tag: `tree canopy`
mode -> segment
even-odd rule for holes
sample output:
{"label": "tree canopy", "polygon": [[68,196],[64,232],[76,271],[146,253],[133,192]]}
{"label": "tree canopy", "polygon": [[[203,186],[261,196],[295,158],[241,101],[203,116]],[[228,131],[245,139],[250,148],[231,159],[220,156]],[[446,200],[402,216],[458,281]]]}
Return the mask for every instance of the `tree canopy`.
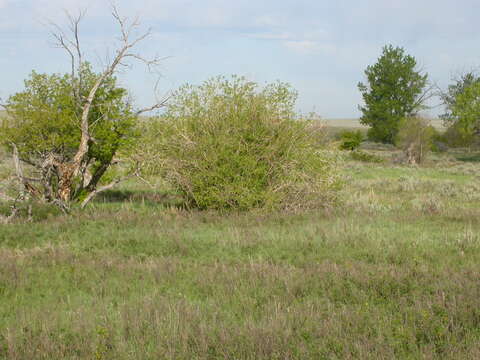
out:
{"label": "tree canopy", "polygon": [[[25,89],[13,95],[7,100],[6,107],[8,116],[4,119],[2,129],[3,137],[2,141],[7,145],[14,143],[17,147],[21,158],[31,163],[35,163],[43,154],[50,153],[63,161],[70,161],[78,148],[81,136],[80,121],[82,110],[82,104],[77,104],[77,97],[72,95],[80,78],[72,78],[72,74],[40,74],[33,71],[25,82]],[[115,77],[109,77],[99,88],[88,117],[93,140],[88,152],[87,163],[104,163],[109,162],[121,146],[130,141],[135,117],[125,89],[117,86]],[[89,63],[84,63],[80,71],[82,80],[79,97],[84,99],[100,75],[93,72]]]}
{"label": "tree canopy", "polygon": [[[40,173],[48,160],[54,164],[52,174],[57,180],[48,182],[48,188],[38,190],[47,197],[55,198],[61,176],[62,166],[73,160],[81,141],[81,120],[83,109],[83,103],[81,99],[85,99],[101,75],[94,72],[88,63],[83,63],[76,77],[71,74],[40,74],[33,71],[25,83],[25,89],[9,97],[5,105],[7,116],[3,117],[1,130],[3,145],[10,148],[15,147],[21,161],[33,166]],[[116,77],[110,76],[101,83],[93,100],[88,116],[89,129],[91,140],[84,160],[86,164],[86,173],[81,181],[73,181],[71,188],[71,199],[80,198],[97,187],[100,180],[112,164],[115,155],[134,141],[136,115],[132,109],[126,89],[117,86]]]}
{"label": "tree canopy", "polygon": [[470,146],[478,140],[478,136],[480,132],[480,110],[478,104],[480,100],[480,78],[475,72],[471,71],[453,79],[453,83],[449,85],[446,91],[439,94],[445,108],[445,112],[440,117],[443,121],[447,129],[445,137],[450,146]]}
{"label": "tree canopy", "polygon": [[417,63],[415,58],[405,53],[404,48],[388,45],[383,48],[382,54],[374,65],[368,66],[365,72],[367,84],[361,82],[357,85],[363,97],[364,105],[359,107],[362,113],[361,123],[370,126],[368,133],[369,139],[386,143],[393,143],[398,132],[400,122],[406,117],[415,116],[422,107],[427,95],[426,89],[428,76],[417,70]]}
{"label": "tree canopy", "polygon": [[469,136],[476,136],[480,135],[480,81],[478,80],[465,87],[462,91],[455,95],[455,99],[451,107],[451,121],[462,134]]}

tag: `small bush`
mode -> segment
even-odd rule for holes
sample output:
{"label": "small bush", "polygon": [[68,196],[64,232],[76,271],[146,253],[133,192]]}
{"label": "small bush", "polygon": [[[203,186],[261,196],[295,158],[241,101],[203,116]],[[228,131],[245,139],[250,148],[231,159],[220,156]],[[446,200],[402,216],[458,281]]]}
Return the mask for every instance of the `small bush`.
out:
{"label": "small bush", "polygon": [[355,131],[351,131],[345,130],[340,133],[339,136],[341,142],[340,145],[340,149],[343,150],[348,150],[352,151],[358,148],[364,139],[364,137],[363,133],[359,130]]}
{"label": "small bush", "polygon": [[409,164],[419,164],[423,162],[425,158],[432,148],[432,141],[437,131],[430,125],[428,120],[420,117],[410,117],[405,119],[401,122],[396,141],[397,146],[402,149],[405,155],[405,161]]}
{"label": "small bush", "polygon": [[449,147],[454,148],[465,148],[478,147],[478,139],[476,134],[467,133],[461,130],[460,126],[457,124],[453,124],[447,128],[445,132],[441,135],[440,140],[444,143]]}
{"label": "small bush", "polygon": [[296,99],[296,93],[287,84],[275,83],[260,89],[257,84],[240,77],[229,79],[218,77],[209,80],[199,86],[184,85],[175,93],[165,115],[154,124],[153,137],[144,142],[153,145],[156,172],[162,174],[168,182],[182,194],[190,206],[205,209],[209,208],[218,209],[287,208],[300,208],[331,204],[334,199],[338,182],[336,167],[336,153],[320,146],[318,131],[325,131],[314,121],[297,120],[293,109]]}
{"label": "small bush", "polygon": [[379,156],[362,151],[358,150],[355,150],[350,153],[351,158],[354,160],[363,162],[374,163],[380,163],[384,162],[384,159]]}

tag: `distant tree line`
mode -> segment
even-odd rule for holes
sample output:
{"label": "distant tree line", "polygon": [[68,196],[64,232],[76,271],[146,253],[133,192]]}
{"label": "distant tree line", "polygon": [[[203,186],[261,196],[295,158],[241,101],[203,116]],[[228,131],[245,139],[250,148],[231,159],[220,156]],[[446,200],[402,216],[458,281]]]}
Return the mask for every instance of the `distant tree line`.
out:
{"label": "distant tree line", "polygon": [[[410,163],[422,162],[423,154],[433,145],[434,140],[441,143],[445,146],[469,146],[478,141],[480,133],[480,77],[473,72],[468,72],[455,79],[446,91],[439,90],[429,81],[427,73],[423,73],[418,67],[416,59],[405,52],[404,48],[387,45],[382,49],[382,53],[375,64],[367,67],[365,71],[366,83],[360,82],[358,86],[362,96],[364,104],[358,107],[362,114],[360,122],[369,127],[368,136],[369,140],[390,144],[396,144],[405,150]],[[440,116],[444,123],[446,130],[443,135],[437,134],[434,128],[428,123],[428,119],[420,119],[422,110],[428,109],[426,102],[435,95],[439,95],[446,112]]]}
{"label": "distant tree line", "polygon": [[[317,206],[329,206],[335,202],[338,186],[337,155],[322,139],[323,129],[314,118],[299,117],[294,109],[297,93],[287,83],[274,83],[263,87],[242,77],[219,77],[208,80],[200,86],[185,85],[165,99],[158,100],[151,106],[139,109],[135,107],[127,90],[118,85],[116,75],[120,68],[128,68],[132,61],[140,61],[150,68],[160,63],[158,58],[146,59],[134,49],[148,37],[150,32],[138,33],[139,20],[128,21],[113,8],[113,16],[119,28],[120,35],[117,49],[102,71],[97,72],[85,58],[79,39],[79,27],[84,14],[69,18],[68,32],[55,25],[53,34],[58,45],[69,56],[71,71],[66,74],[40,74],[33,72],[25,82],[24,90],[10,96],[2,105],[6,112],[0,128],[1,143],[12,156],[15,186],[0,191],[1,198],[10,204],[12,214],[0,217],[3,222],[9,222],[19,212],[19,204],[26,204],[30,214],[32,200],[53,204],[66,213],[76,204],[83,208],[97,195],[132,177],[160,176],[176,190],[190,207],[243,210],[252,208],[289,209]],[[419,70],[416,59],[402,48],[387,45],[376,62],[365,70],[366,81],[357,84],[363,98],[361,123],[368,126],[368,139],[396,145],[405,151],[409,163],[420,163],[438,135],[426,120],[419,117],[428,99],[435,94],[426,74]],[[442,117],[447,127],[446,135],[452,143],[471,144],[480,136],[480,78],[472,72],[461,76],[440,95],[446,110]],[[364,139],[361,132],[345,132],[340,149],[355,150]],[[165,112],[145,122],[139,115],[165,107]],[[373,159],[364,154],[356,154],[359,159]]]}

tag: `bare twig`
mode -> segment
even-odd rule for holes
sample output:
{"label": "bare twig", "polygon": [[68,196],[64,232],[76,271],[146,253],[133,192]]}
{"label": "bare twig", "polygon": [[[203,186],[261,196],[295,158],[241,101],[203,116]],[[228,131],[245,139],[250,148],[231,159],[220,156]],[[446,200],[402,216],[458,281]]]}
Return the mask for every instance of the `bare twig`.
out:
{"label": "bare twig", "polygon": [[[126,178],[121,178],[97,189],[96,185],[99,179],[112,164],[111,162],[106,163],[99,173],[89,178],[89,172],[92,161],[89,155],[90,147],[96,142],[92,135],[95,125],[109,115],[105,113],[92,120],[92,114],[98,106],[105,106],[99,98],[99,91],[111,77],[132,61],[139,62],[147,66],[150,72],[165,59],[157,56],[146,58],[136,51],[136,46],[153,34],[150,28],[143,32],[139,31],[140,23],[138,18],[129,19],[120,15],[114,3],[111,3],[112,15],[118,27],[119,35],[116,51],[108,52],[110,56],[101,73],[97,76],[92,86],[86,89],[85,83],[86,79],[82,79],[84,60],[80,36],[80,25],[85,15],[85,11],[81,11],[74,16],[66,12],[68,23],[67,27],[63,28],[56,24],[50,23],[52,35],[56,46],[64,50],[70,59],[70,66],[73,98],[77,110],[72,117],[80,131],[80,140],[78,146],[66,154],[63,148],[51,149],[45,152],[39,152],[28,159],[19,159],[18,150],[14,146],[14,159],[17,176],[23,186],[23,192],[33,194],[35,188],[29,183],[40,180],[43,199],[60,207],[64,212],[68,212],[70,202],[80,191],[90,192],[80,206],[84,207],[98,193],[109,189]],[[170,98],[168,96],[162,99],[155,97],[155,104],[134,111],[136,116],[162,108]],[[25,177],[20,164],[20,160],[33,166],[41,173],[41,179],[29,178]],[[158,85],[157,80],[155,91]]]}
{"label": "bare twig", "polygon": [[120,178],[118,178],[113,181],[90,192],[87,197],[83,200],[81,204],[81,208],[84,209],[91,200],[96,196],[101,193],[111,189],[121,182],[125,181],[133,177],[138,176],[137,172],[134,173]]}
{"label": "bare twig", "polygon": [[170,98],[170,96],[168,96],[168,97],[157,103],[149,107],[143,108],[136,111],[135,115],[138,116],[146,112],[149,112],[154,110],[159,109],[165,106]]}

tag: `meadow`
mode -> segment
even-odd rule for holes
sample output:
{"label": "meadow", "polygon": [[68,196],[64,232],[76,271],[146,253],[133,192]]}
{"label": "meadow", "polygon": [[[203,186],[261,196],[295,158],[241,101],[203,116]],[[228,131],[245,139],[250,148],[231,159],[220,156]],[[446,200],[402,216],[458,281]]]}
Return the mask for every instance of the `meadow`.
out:
{"label": "meadow", "polygon": [[[359,119],[353,118],[332,118],[330,119],[324,119],[325,124],[330,127],[333,128],[359,129],[367,129],[367,126],[360,123]],[[444,129],[444,125],[442,120],[437,118],[433,118],[429,120],[433,127],[439,130]]]}
{"label": "meadow", "polygon": [[341,204],[334,208],[300,213],[224,213],[183,209],[174,192],[154,190],[142,182],[128,182],[98,198],[85,210],[66,216],[47,208],[35,208],[33,221],[0,225],[0,358],[9,359],[474,359],[480,358],[480,222],[480,158],[474,153],[452,152],[432,155],[423,167],[398,166],[391,162],[395,149],[370,145],[363,150],[385,160],[381,164],[354,161],[346,153],[342,168],[344,183]]}

